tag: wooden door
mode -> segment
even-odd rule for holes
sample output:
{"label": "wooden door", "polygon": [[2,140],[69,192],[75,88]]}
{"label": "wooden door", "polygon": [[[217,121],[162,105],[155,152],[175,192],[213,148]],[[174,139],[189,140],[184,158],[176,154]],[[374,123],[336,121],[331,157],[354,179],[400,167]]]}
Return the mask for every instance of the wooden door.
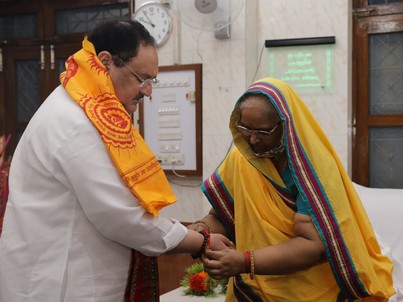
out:
{"label": "wooden door", "polygon": [[46,98],[59,83],[59,75],[64,69],[64,63],[67,58],[81,48],[81,43],[84,35],[100,22],[114,18],[129,19],[129,5],[128,0],[110,0],[106,2],[102,0],[68,0],[8,1],[0,0],[0,53],[2,65],[0,69],[0,134],[11,134],[11,140],[7,150],[8,155],[12,154],[20,137],[32,116]]}
{"label": "wooden door", "polygon": [[7,133],[11,133],[11,140],[8,150],[13,148],[25,129],[32,116],[40,105],[45,93],[45,87],[42,85],[44,77],[44,70],[41,66],[40,62],[41,52],[41,47],[39,46],[21,47],[9,47],[4,54],[6,59],[5,62],[6,69],[4,72],[7,78],[6,80],[7,84],[4,88],[5,100],[5,126]]}
{"label": "wooden door", "polygon": [[403,1],[373,0],[354,0],[353,61],[353,124],[354,128],[353,137],[353,181],[371,187],[386,188],[403,188],[403,49]]}

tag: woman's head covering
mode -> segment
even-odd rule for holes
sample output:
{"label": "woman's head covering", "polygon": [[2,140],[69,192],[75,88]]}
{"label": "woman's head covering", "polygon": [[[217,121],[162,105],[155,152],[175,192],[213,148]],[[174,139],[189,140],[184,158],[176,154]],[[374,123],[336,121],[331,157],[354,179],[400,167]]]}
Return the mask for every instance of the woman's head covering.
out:
{"label": "woman's head covering", "polygon": [[288,164],[293,180],[313,222],[325,246],[326,254],[336,280],[345,297],[352,299],[373,295],[386,296],[393,293],[391,274],[392,265],[389,259],[381,254],[380,248],[371,225],[364,208],[342,163],[330,142],[313,115],[295,91],[287,84],[281,80],[270,78],[264,78],[252,84],[239,99],[230,117],[230,127],[235,145],[246,159],[270,181],[278,186],[284,185],[270,159],[256,157],[246,141],[238,131],[235,125],[240,118],[239,103],[250,94],[263,94],[276,109],[282,121],[284,145]]}

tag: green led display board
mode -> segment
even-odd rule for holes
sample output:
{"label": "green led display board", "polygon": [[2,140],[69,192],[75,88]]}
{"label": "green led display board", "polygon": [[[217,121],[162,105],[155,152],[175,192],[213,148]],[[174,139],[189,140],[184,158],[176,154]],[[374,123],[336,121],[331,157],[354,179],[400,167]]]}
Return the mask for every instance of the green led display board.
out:
{"label": "green led display board", "polygon": [[283,80],[289,84],[299,93],[329,93],[333,92],[334,84],[334,44],[321,44],[319,45],[279,46],[267,48],[268,56],[269,76]]}

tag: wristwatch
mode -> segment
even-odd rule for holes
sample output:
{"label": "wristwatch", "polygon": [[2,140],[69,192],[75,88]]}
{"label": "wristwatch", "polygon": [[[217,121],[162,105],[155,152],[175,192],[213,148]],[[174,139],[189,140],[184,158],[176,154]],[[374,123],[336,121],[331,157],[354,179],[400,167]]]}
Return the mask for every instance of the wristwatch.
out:
{"label": "wristwatch", "polygon": [[168,7],[164,4],[157,2],[146,2],[137,8],[134,14],[133,19],[139,22],[148,30],[155,40],[157,46],[163,45],[168,39],[171,33],[172,27],[172,18]]}

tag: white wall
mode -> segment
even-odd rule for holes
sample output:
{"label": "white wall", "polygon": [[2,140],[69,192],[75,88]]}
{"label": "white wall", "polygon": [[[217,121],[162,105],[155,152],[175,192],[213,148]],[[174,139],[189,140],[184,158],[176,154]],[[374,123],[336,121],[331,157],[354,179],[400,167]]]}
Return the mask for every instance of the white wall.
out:
{"label": "white wall", "polygon": [[[177,203],[164,209],[162,215],[176,218],[182,221],[193,221],[204,216],[210,207],[200,190],[199,184],[212,173],[224,157],[231,143],[231,137],[228,128],[229,117],[236,100],[253,80],[267,76],[266,70],[268,70],[267,51],[264,47],[265,40],[327,36],[336,36],[334,81],[335,89],[331,94],[321,95],[300,95],[311,109],[335,147],[342,161],[348,170],[350,151],[349,123],[350,117],[351,38],[351,1],[317,0],[245,0],[245,6],[240,15],[231,26],[231,39],[217,40],[212,32],[200,31],[191,28],[185,24],[180,24],[174,16],[174,30],[167,43],[159,48],[160,65],[187,64],[202,63],[203,69],[203,177],[179,178],[168,177],[180,185],[172,183],[173,189],[178,198]],[[260,54],[263,48],[262,62],[257,70]],[[136,8],[147,0],[136,0]]]}

